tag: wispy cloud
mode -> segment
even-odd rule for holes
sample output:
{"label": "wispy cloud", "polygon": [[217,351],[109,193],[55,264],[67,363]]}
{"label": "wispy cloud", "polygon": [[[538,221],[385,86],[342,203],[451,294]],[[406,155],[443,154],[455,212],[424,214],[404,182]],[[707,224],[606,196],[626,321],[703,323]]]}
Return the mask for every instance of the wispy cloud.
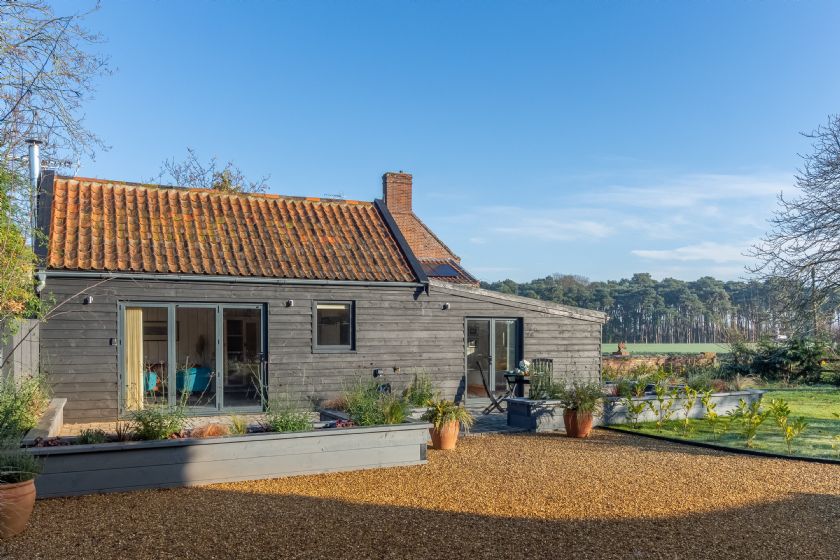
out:
{"label": "wispy cloud", "polygon": [[580,199],[596,205],[607,204],[626,207],[679,209],[684,208],[707,208],[711,203],[747,199],[774,199],[776,195],[784,190],[791,190],[792,176],[777,174],[772,175],[730,174],[686,174],[647,181],[633,186],[615,184],[583,194]]}
{"label": "wispy cloud", "polygon": [[643,249],[636,249],[631,251],[632,254],[642,258],[651,260],[690,261],[707,261],[718,263],[743,262],[745,259],[744,254],[750,243],[738,244],[729,244],[713,242],[702,242],[696,244],[683,246],[671,249],[659,249],[655,250]]}
{"label": "wispy cloud", "polygon": [[613,233],[613,229],[604,223],[582,220],[559,220],[543,218],[541,219],[532,219],[527,223],[519,225],[493,227],[493,231],[509,236],[542,240],[547,241],[559,241],[580,239],[584,238],[597,239],[609,237]]}

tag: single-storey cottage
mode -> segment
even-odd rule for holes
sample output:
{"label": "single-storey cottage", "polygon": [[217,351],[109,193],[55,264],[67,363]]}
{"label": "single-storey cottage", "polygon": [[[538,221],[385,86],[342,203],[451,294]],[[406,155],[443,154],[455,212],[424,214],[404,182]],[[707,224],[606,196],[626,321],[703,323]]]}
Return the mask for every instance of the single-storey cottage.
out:
{"label": "single-storey cottage", "polygon": [[598,379],[603,313],[483,290],[457,257],[412,211],[412,175],[387,172],[383,177],[383,198],[374,202],[235,193],[65,176],[46,171],[41,177],[37,219],[45,237],[37,248],[45,266],[39,273],[41,296],[53,300],[56,310],[40,330],[41,366],[53,384],[56,396],[69,399],[64,412],[67,422],[110,420],[149,403],[185,403],[194,414],[260,411],[266,399],[285,394],[317,400],[333,397],[354,377],[377,375],[400,391],[420,371],[428,375],[446,397],[471,404],[507,387],[503,373],[514,368],[522,357],[552,359],[555,377]]}

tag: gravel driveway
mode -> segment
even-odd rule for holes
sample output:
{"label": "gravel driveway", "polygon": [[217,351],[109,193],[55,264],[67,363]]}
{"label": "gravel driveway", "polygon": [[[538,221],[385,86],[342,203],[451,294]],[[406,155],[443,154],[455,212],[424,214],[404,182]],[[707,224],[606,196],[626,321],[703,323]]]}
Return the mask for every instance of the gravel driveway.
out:
{"label": "gravel driveway", "polygon": [[456,452],[429,452],[429,465],[212,486],[38,501],[29,530],[22,535],[0,544],[0,558],[28,559],[169,558],[395,558],[562,558],[669,559],[688,558],[835,559],[840,557],[840,470],[837,466],[741,456],[596,430],[588,440],[574,440],[554,435],[490,435],[462,439]]}

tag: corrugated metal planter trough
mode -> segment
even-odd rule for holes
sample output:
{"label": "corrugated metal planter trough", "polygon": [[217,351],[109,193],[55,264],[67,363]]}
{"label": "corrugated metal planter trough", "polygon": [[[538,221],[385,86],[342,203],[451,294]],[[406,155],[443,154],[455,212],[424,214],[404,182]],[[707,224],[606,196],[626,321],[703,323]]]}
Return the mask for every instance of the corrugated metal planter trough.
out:
{"label": "corrugated metal planter trough", "polygon": [[30,452],[44,459],[43,473],[35,480],[38,498],[197,485],[225,482],[275,478],[284,476],[421,464],[425,463],[429,424],[421,422],[406,422],[400,425],[327,429],[295,433],[262,433],[230,437],[113,443],[37,448],[31,448]]}
{"label": "corrugated metal planter trough", "polygon": [[[562,403],[557,400],[534,400],[523,398],[508,398],[507,422],[509,426],[521,428],[536,432],[560,430],[564,429]],[[735,409],[741,399],[750,404],[762,396],[763,390],[746,390],[712,394],[712,402],[717,403],[716,411],[720,416]],[[594,425],[602,425],[623,424],[628,422],[626,405],[623,398],[609,397],[604,399],[603,416],[595,418]],[[684,418],[685,414],[682,408],[685,398],[674,398],[672,421]],[[704,418],[705,410],[699,396],[689,412],[689,418]],[[656,421],[656,415],[648,407],[639,417],[639,422]],[[657,407],[656,396],[647,395],[642,397],[632,398],[634,402],[648,401]]]}
{"label": "corrugated metal planter trough", "polygon": [[[737,407],[741,398],[749,404],[762,397],[764,391],[756,390],[737,391],[716,393],[711,394],[711,402],[716,403],[715,412],[720,415],[724,415]],[[624,399],[616,397],[606,398],[604,404],[604,419],[602,423],[607,425],[628,423],[627,408]],[[701,401],[699,394],[688,414],[689,418],[700,419],[704,417],[706,411]],[[685,412],[683,408],[686,399],[677,397],[674,401],[672,408],[673,412],[672,420],[685,419]],[[648,406],[639,417],[638,422],[655,421],[658,417]],[[633,398],[636,403],[643,401],[652,402],[653,406],[657,407],[656,396],[650,395]]]}

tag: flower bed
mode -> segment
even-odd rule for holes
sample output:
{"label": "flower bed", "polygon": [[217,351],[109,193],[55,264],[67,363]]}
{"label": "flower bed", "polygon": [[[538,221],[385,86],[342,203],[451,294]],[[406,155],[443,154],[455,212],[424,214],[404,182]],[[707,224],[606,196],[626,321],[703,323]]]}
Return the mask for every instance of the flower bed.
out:
{"label": "flower bed", "polygon": [[29,452],[43,460],[43,471],[35,481],[39,498],[194,485],[233,481],[266,479],[292,475],[421,464],[425,462],[429,423],[408,421],[397,425],[333,429],[324,427],[306,432],[284,433],[253,433],[240,436],[199,439],[191,438],[153,441],[137,441],[31,448]]}

